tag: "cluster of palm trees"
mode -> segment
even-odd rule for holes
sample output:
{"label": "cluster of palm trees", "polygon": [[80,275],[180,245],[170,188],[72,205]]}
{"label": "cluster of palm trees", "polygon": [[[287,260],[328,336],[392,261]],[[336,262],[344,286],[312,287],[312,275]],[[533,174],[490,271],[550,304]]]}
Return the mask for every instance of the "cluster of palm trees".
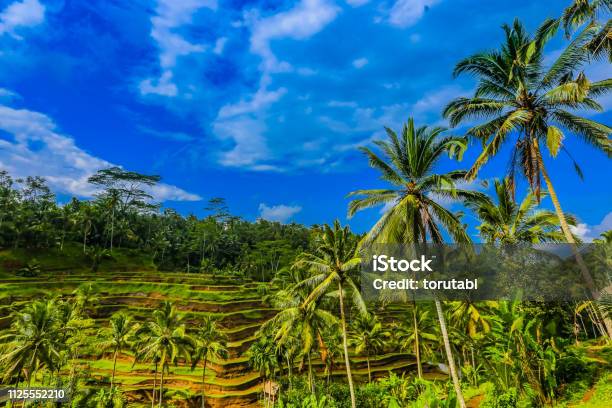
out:
{"label": "cluster of palm trees", "polygon": [[[193,371],[201,366],[202,373],[201,396],[201,406],[205,407],[205,381],[207,365],[211,360],[218,360],[227,356],[227,339],[212,316],[206,315],[201,318],[198,325],[192,327],[170,302],[164,301],[152,314],[151,319],[145,322],[137,321],[124,312],[118,312],[109,318],[107,327],[95,329],[96,322],[88,317],[88,306],[96,301],[95,292],[87,285],[78,289],[74,298],[34,300],[14,315],[10,329],[0,337],[0,345],[2,352],[0,363],[4,373],[2,379],[4,384],[27,385],[48,385],[68,387],[74,399],[78,380],[79,357],[92,356],[101,353],[112,353],[112,368],[108,392],[102,388],[95,396],[98,406],[122,407],[124,402],[116,383],[117,360],[123,355],[129,353],[128,360],[135,364],[140,361],[152,363],[154,373],[154,380],[151,397],[151,406],[163,407],[164,393],[164,378],[172,364],[189,363]],[[38,376],[40,372],[51,376]],[[68,376],[64,371],[69,366]]]}
{"label": "cluster of palm trees", "polygon": [[[603,111],[596,98],[612,90],[612,79],[590,82],[581,68],[593,58],[603,55],[610,56],[610,22],[603,27],[595,22],[599,12],[611,11],[608,1],[575,1],[560,20],[547,20],[530,36],[518,19],[510,26],[504,26],[505,41],[500,50],[473,55],[456,64],[455,75],[470,74],[478,81],[474,96],[454,99],[444,108],[443,115],[453,127],[471,121],[480,122],[465,131],[465,136],[447,136],[441,127],[417,127],[410,118],[399,134],[387,128],[388,139],[373,142],[380,152],[362,146],[371,167],[379,171],[388,188],[358,190],[350,193],[349,216],[369,207],[385,205],[385,212],[360,242],[336,221],[333,227],[323,225],[315,251],[301,255],[293,267],[306,269],[303,279],[283,288],[283,310],[261,329],[273,339],[272,353],[305,355],[310,365],[312,351],[317,341],[321,359],[325,362],[328,351],[325,335],[335,324],[342,334],[343,354],[352,407],[356,406],[348,348],[349,334],[346,321],[347,301],[361,314],[356,327],[357,351],[368,356],[382,344],[387,331],[368,315],[356,284],[354,271],[360,262],[360,249],[374,243],[471,243],[470,238],[461,219],[462,214],[449,209],[452,203],[463,204],[481,220],[479,228],[483,240],[496,243],[577,242],[569,226],[575,225],[575,218],[563,212],[546,165],[544,148],[552,159],[561,151],[568,153],[563,144],[566,134],[577,137],[609,156],[612,152],[609,126],[580,115],[584,110]],[[542,373],[547,373],[546,355],[554,352],[542,341],[533,339],[535,321],[526,322],[524,316],[517,317],[520,307],[514,303],[494,305],[500,315],[495,327],[510,331],[497,333],[516,345],[517,360],[523,365],[512,372],[517,386],[523,378],[535,389],[544,403],[554,394],[543,386]],[[464,185],[475,179],[483,166],[506,146],[511,146],[508,172],[502,180],[494,180],[495,199]],[[422,376],[421,355],[431,354],[427,344],[439,337],[422,329],[422,321],[430,321],[429,312],[414,304],[412,322],[405,330],[404,346],[413,349],[417,358],[418,374]],[[447,364],[459,405],[465,408],[444,306],[440,300],[434,300],[434,307]],[[480,332],[490,333],[493,325],[475,304],[463,303],[453,307],[453,316],[466,320],[467,336],[475,340]],[[588,24],[549,67],[544,64],[545,46],[563,24],[568,31],[588,20]],[[484,147],[471,168],[440,173],[437,166],[444,156],[460,160],[471,140],[479,140]],[[612,328],[606,310],[591,308],[595,321],[603,323],[602,335],[612,337]],[[530,190],[521,202],[515,202],[515,180],[518,172],[527,179]],[[555,212],[536,208],[545,195],[551,198]],[[539,364],[535,369],[530,358],[535,356]],[[580,255],[576,252],[578,263],[586,270]],[[329,313],[335,306],[339,320]],[[542,192],[541,179],[547,187]],[[471,353],[475,346],[470,341]]]}
{"label": "cluster of palm trees", "polygon": [[[557,395],[556,362],[568,340],[519,300],[512,302],[408,302],[402,320],[391,323],[375,315],[379,304],[367,305],[361,296],[358,270],[363,252],[372,244],[472,243],[457,204],[479,220],[480,239],[495,244],[562,242],[577,244],[572,228],[577,219],[563,211],[549,172],[549,162],[566,152],[578,173],[582,174],[563,141],[574,136],[608,156],[612,155],[611,128],[582,114],[604,110],[596,99],[612,91],[612,79],[592,82],[582,70],[595,58],[611,61],[611,22],[600,23],[597,18],[611,9],[610,0],[575,0],[559,20],[547,20],[530,35],[519,21],[503,27],[505,38],[499,50],[473,55],[457,63],[455,75],[471,74],[477,82],[473,96],[453,99],[442,111],[452,127],[469,126],[462,137],[451,135],[442,127],[418,126],[409,118],[399,133],[387,128],[387,138],[361,149],[371,167],[379,172],[386,188],[364,189],[349,193],[348,217],[368,208],[385,205],[383,215],[364,236],[357,236],[339,222],[313,228],[312,233],[301,227],[283,227],[229,220],[227,214],[201,220],[167,211],[163,216],[120,210],[116,213],[111,194],[96,204],[75,201],[50,213],[52,196],[41,181],[33,177],[17,199],[6,174],[0,173],[0,238],[16,247],[30,240],[51,246],[52,234],[40,235],[46,224],[57,225],[67,234],[59,235],[61,244],[71,232],[85,248],[95,240],[98,247],[116,247],[133,239],[133,246],[151,251],[156,259],[173,256],[190,266],[194,260],[201,265],[209,258],[218,266],[229,264],[228,258],[241,260],[231,264],[264,269],[273,264],[273,291],[267,299],[279,312],[262,326],[246,356],[265,382],[285,375],[290,385],[295,373],[306,369],[311,394],[318,394],[313,358],[323,362],[328,383],[338,368],[345,371],[352,408],[357,408],[357,392],[353,378],[354,355],[365,357],[369,382],[373,376],[371,362],[374,356],[397,349],[415,354],[418,379],[423,379],[426,364],[445,363],[458,405],[466,407],[460,377],[476,384],[484,376],[502,390],[533,391],[539,405],[551,404]],[[116,364],[126,352],[134,356],[129,360],[150,363],[154,373],[151,404],[163,407],[165,378],[171,365],[180,363],[202,368],[202,408],[205,403],[204,385],[208,363],[226,356],[226,339],[211,316],[204,316],[194,327],[166,301],[143,323],[122,312],[109,317],[108,326],[97,331],[88,315],[93,294],[91,287],[82,287],[73,299],[34,300],[14,315],[10,329],[0,336],[0,365],[5,383],[56,383],[74,388],[78,375],[78,357],[92,353],[91,347],[113,354],[109,391],[100,391],[103,398],[116,398]],[[576,328],[595,331],[584,336],[612,338],[612,321],[600,301],[573,305]],[[487,162],[509,150],[507,174],[491,181],[494,193],[491,197],[472,185]],[[561,28],[574,38],[551,64],[545,64],[545,46]],[[441,172],[442,160],[460,161],[472,142],[480,142],[483,148],[469,168]],[[529,189],[523,198],[516,200],[517,176],[526,178]],[[4,215],[12,212],[28,227],[21,230],[9,224]],[[578,251],[575,255],[587,283],[591,276]],[[59,211],[80,215],[78,219],[50,217]],[[279,260],[293,259],[298,250],[305,250],[285,269]],[[554,211],[538,207],[546,197],[551,200]],[[134,223],[122,234],[122,221]],[[100,339],[94,346],[89,339],[94,333]],[[256,249],[249,256],[242,248]],[[266,241],[259,246],[251,241]],[[240,234],[251,237],[241,241]],[[281,236],[281,245],[273,244]]]}

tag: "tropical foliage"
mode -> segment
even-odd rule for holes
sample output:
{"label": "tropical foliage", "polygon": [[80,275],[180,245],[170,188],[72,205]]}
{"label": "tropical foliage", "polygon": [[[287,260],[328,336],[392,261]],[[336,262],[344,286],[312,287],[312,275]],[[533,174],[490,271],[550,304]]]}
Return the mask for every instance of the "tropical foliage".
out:
{"label": "tropical foliage", "polygon": [[[75,198],[61,204],[42,177],[15,179],[2,169],[0,177],[0,383],[18,387],[53,387],[67,390],[73,407],[186,406],[261,405],[281,407],[480,407],[608,406],[610,401],[611,299],[594,296],[582,302],[546,303],[518,298],[494,301],[393,299],[363,299],[359,267],[371,245],[381,243],[414,246],[430,243],[470,244],[473,240],[494,245],[576,243],[577,217],[563,211],[549,172],[553,159],[566,152],[578,174],[583,175],[566,140],[573,138],[608,156],[612,155],[611,128],[589,116],[603,110],[601,98],[612,89],[612,79],[592,81],[585,70],[594,59],[610,62],[610,0],[574,0],[558,19],[545,20],[531,35],[519,20],[503,27],[504,41],[497,50],[474,54],[456,64],[455,75],[469,74],[477,81],[473,96],[453,99],[442,111],[454,131],[437,126],[419,125],[410,117],[398,132],[386,127],[386,137],[360,148],[370,167],[380,175],[380,184],[349,193],[348,217],[380,205],[380,217],[365,234],[356,234],[339,221],[310,227],[259,220],[251,222],[231,214],[223,198],[211,198],[202,217],[184,215],[155,203],[150,193],[161,177],[141,174],[114,167],[98,171],[87,180],[96,194],[91,200]],[[574,256],[588,284],[589,272],[606,273],[612,265],[612,232],[606,231],[598,240],[588,264],[573,244]],[[482,181],[485,163],[509,152],[508,172]],[[563,30],[569,42],[555,59],[546,46]],[[477,220],[477,239],[464,223],[467,217]],[[476,161],[462,166],[463,155],[476,149]],[[519,184],[519,174],[527,180],[526,186]]]}

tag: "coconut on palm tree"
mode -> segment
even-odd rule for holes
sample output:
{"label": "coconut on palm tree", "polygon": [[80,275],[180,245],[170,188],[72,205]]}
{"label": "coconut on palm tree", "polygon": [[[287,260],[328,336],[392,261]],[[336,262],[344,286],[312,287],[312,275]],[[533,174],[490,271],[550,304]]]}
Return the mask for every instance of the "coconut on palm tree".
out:
{"label": "coconut on palm tree", "polygon": [[[590,82],[582,72],[575,74],[588,59],[588,54],[583,45],[592,36],[593,28],[584,30],[549,66],[545,63],[545,46],[558,30],[559,20],[546,20],[531,37],[517,19],[512,26],[504,26],[505,40],[501,50],[476,54],[459,62],[454,71],[455,76],[465,73],[473,75],[478,82],[474,96],[469,98],[463,97],[451,101],[443,111],[453,127],[473,118],[486,121],[467,130],[467,135],[483,143],[483,149],[466,176],[468,180],[474,179],[487,161],[496,156],[503,146],[510,144],[511,148],[508,179],[513,192],[515,175],[518,171],[524,175],[537,199],[541,198],[541,179],[545,183],[566,241],[571,244],[575,243],[568,221],[562,209],[544,160],[543,150],[547,150],[552,159],[561,151],[569,153],[562,143],[567,134],[573,135],[609,156],[612,155],[611,127],[581,115],[587,111],[603,111],[602,106],[594,99],[612,90],[612,79]],[[574,247],[575,255],[587,285],[591,288],[592,296],[598,298],[592,279],[578,251]],[[612,321],[605,318],[608,334],[612,338]]]}
{"label": "coconut on palm tree", "polygon": [[211,359],[218,359],[227,357],[227,337],[219,328],[215,319],[209,315],[205,315],[202,319],[200,324],[196,329],[195,333],[196,347],[192,356],[192,364],[191,368],[195,369],[200,361],[202,362],[202,384],[201,397],[202,395],[201,407],[205,408],[205,379],[207,364]]}
{"label": "coconut on palm tree", "polygon": [[[385,204],[387,209],[379,220],[364,238],[364,245],[375,242],[382,243],[442,243],[444,240],[443,231],[457,243],[469,243],[470,239],[460,219],[460,214],[454,213],[441,204],[440,200],[459,202],[480,197],[481,193],[460,188],[456,184],[463,181],[466,173],[462,171],[452,171],[445,173],[435,173],[436,166],[445,155],[460,158],[466,146],[466,139],[454,136],[443,136],[444,128],[438,127],[415,127],[413,119],[409,119],[408,123],[404,125],[400,137],[392,129],[387,129],[388,140],[378,140],[374,142],[382,152],[382,157],[367,147],[360,148],[368,158],[370,166],[382,172],[381,178],[390,184],[390,188],[353,191],[348,195],[356,198],[349,205],[348,215],[353,216],[357,211],[379,205]],[[436,309],[454,387],[461,406],[465,407],[450,344],[441,302],[435,299]]]}
{"label": "coconut on palm tree", "polygon": [[316,248],[312,253],[302,253],[298,258],[295,264],[296,267],[306,267],[312,271],[313,275],[297,285],[297,287],[307,286],[314,288],[303,303],[303,307],[307,307],[332,290],[332,295],[337,295],[339,302],[341,329],[343,337],[344,356],[352,407],[356,408],[356,402],[348,352],[347,329],[344,301],[349,293],[354,304],[361,312],[365,314],[366,308],[358,288],[351,275],[362,260],[356,255],[357,242],[356,237],[351,234],[349,227],[342,227],[337,219],[334,223],[333,228],[325,224],[320,231]]}

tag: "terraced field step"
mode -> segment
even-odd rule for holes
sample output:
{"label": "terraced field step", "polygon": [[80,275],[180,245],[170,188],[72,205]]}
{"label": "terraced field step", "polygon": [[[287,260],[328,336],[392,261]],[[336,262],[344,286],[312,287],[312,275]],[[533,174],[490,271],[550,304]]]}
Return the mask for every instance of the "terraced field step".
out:
{"label": "terraced field step", "polygon": [[188,300],[172,297],[162,297],[156,298],[146,294],[132,295],[113,294],[98,298],[101,305],[122,305],[155,308],[159,306],[162,301],[172,301],[180,311],[186,311],[224,313],[252,309],[259,309],[266,308],[266,305],[258,298],[222,301],[210,301]]}
{"label": "terraced field step", "polygon": [[[212,369],[207,371],[205,379],[205,386],[208,390],[223,392],[240,391],[258,385],[260,381],[260,377],[258,373],[254,372],[247,372],[240,376],[226,377],[219,377],[215,371]],[[115,376],[117,383],[127,385],[144,387],[152,385],[154,380],[154,368],[152,364],[144,364],[138,363],[133,365],[131,362],[122,361],[118,361]],[[192,371],[189,366],[180,366],[176,367],[170,367],[170,373],[165,375],[169,389],[172,383],[180,383],[189,388],[201,388],[202,381],[201,376],[201,368],[199,367]],[[90,367],[93,376],[106,382],[110,381],[112,373],[112,360],[100,360],[96,361],[86,360],[79,360],[79,363]],[[160,373],[158,371],[158,382]]]}

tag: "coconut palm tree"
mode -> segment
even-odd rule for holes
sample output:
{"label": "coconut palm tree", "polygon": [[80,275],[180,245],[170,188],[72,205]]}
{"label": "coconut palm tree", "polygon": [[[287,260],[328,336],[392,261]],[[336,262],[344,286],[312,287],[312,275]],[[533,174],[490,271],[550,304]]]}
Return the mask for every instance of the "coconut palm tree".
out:
{"label": "coconut palm tree", "polygon": [[164,301],[157,310],[152,313],[152,319],[138,332],[144,334],[144,338],[140,341],[141,347],[138,353],[138,358],[141,359],[154,361],[157,370],[158,365],[161,371],[159,387],[159,407],[161,408],[163,403],[163,391],[164,375],[168,370],[170,364],[175,364],[178,358],[183,357],[187,362],[190,357],[190,351],[195,345],[194,339],[186,333],[186,329],[184,321],[184,316],[178,314],[172,302]]}
{"label": "coconut palm tree", "polygon": [[56,367],[61,347],[58,341],[59,337],[58,332],[59,327],[56,304],[55,300],[38,300],[29,304],[21,311],[14,314],[10,329],[0,337],[0,343],[5,347],[5,351],[0,358],[0,365],[4,370],[3,381],[6,385],[14,378],[19,382],[23,371],[28,387],[39,369],[46,367],[52,372]]}
{"label": "coconut palm tree", "polygon": [[196,347],[192,357],[192,370],[196,368],[198,363],[202,360],[202,388],[201,392],[202,396],[201,407],[205,408],[205,379],[207,364],[210,359],[218,359],[227,357],[227,336],[219,328],[215,319],[209,315],[205,315],[202,319],[200,324],[196,329],[195,333]]}
{"label": "coconut palm tree", "polygon": [[[272,377],[276,369],[277,364],[276,346],[271,336],[263,336],[249,347],[246,354],[248,358],[248,362],[250,367],[258,371],[264,382],[264,386],[268,379]],[[268,398],[266,396],[266,407],[268,406],[269,402]]]}
{"label": "coconut palm tree", "polygon": [[[482,223],[477,227],[482,238],[490,243],[515,244],[521,242],[537,243],[552,242],[564,242],[564,236],[560,229],[559,219],[554,211],[537,209],[538,199],[532,192],[528,193],[520,203],[514,202],[511,182],[506,178],[502,180],[494,180],[495,200],[488,196],[482,196],[470,201],[465,204],[474,211]],[[573,216],[566,214],[565,217],[569,225],[576,226],[576,221]]]}
{"label": "coconut palm tree", "polygon": [[298,339],[300,346],[300,355],[307,357],[309,385],[314,394],[314,385],[311,360],[312,354],[317,344],[324,360],[327,347],[323,337],[323,332],[337,326],[337,319],[329,312],[320,307],[320,301],[305,302],[309,294],[304,287],[299,287],[291,291],[280,290],[275,297],[273,305],[281,311],[262,326],[260,332],[265,333],[273,330],[273,339],[278,349],[290,344],[294,339]]}
{"label": "coconut palm tree", "polygon": [[440,336],[436,326],[430,315],[430,311],[425,308],[425,305],[418,307],[416,301],[412,305],[412,317],[406,320],[398,327],[397,336],[401,350],[413,350],[417,360],[417,374],[419,378],[423,378],[422,358],[430,358],[434,356],[435,345],[439,344]]}
{"label": "coconut palm tree", "polygon": [[369,382],[371,382],[371,377],[370,356],[375,355],[384,348],[386,341],[392,334],[384,328],[382,324],[375,315],[368,313],[359,315],[355,319],[353,325],[354,333],[352,337],[352,341],[355,348],[355,352],[359,354],[365,354],[367,365]]}
{"label": "coconut palm tree", "polygon": [[[460,158],[466,146],[466,139],[454,136],[442,136],[444,128],[437,127],[429,128],[425,126],[416,128],[412,118],[403,127],[400,137],[392,129],[387,129],[388,141],[378,140],[374,142],[383,153],[383,158],[367,147],[360,148],[369,159],[370,166],[382,172],[381,178],[391,184],[393,188],[368,190],[359,190],[349,193],[351,197],[359,197],[350,202],[348,212],[349,218],[360,210],[383,204],[387,204],[387,210],[362,241],[364,245],[374,242],[385,243],[443,243],[443,230],[457,243],[469,243],[470,239],[460,219],[460,215],[452,212],[439,203],[440,199],[459,202],[468,199],[477,199],[482,193],[459,188],[456,183],[463,180],[466,173],[462,171],[452,171],[441,174],[435,173],[435,167],[444,155]],[[441,302],[435,299],[436,309],[447,356],[451,377],[461,406],[465,407],[453,358]]]}
{"label": "coconut palm tree", "polygon": [[338,325],[336,325],[329,328],[322,333],[322,344],[320,347],[320,357],[325,366],[324,374],[326,375],[326,380],[328,387],[339,356],[341,359],[343,355],[342,333],[338,329]]}
{"label": "coconut palm tree", "polygon": [[570,38],[571,32],[575,29],[587,23],[587,30],[596,26],[598,30],[593,33],[591,39],[585,44],[585,48],[596,58],[607,55],[609,61],[612,61],[612,22],[609,18],[603,25],[598,22],[598,18],[603,16],[605,18],[612,10],[612,0],[573,0],[572,4],[565,9],[561,17],[567,38]]}
{"label": "coconut palm tree", "polygon": [[[455,76],[465,73],[471,74],[479,81],[474,96],[470,98],[462,97],[451,101],[444,110],[444,115],[453,127],[469,119],[487,120],[485,123],[474,126],[467,131],[468,136],[481,141],[485,146],[466,176],[468,180],[474,179],[484,164],[496,155],[506,143],[513,142],[508,175],[510,186],[513,191],[515,174],[518,170],[526,177],[533,192],[539,201],[541,194],[541,179],[544,180],[560,223],[566,242],[576,244],[545,165],[541,144],[545,144],[551,157],[556,157],[559,151],[567,151],[563,145],[564,132],[570,132],[592,146],[608,155],[612,155],[611,127],[579,115],[571,110],[589,110],[600,111],[604,109],[593,99],[612,90],[612,79],[591,83],[582,72],[574,76],[588,58],[588,54],[583,47],[596,28],[588,28],[579,35],[549,67],[544,64],[544,47],[558,29],[559,21],[547,20],[539,27],[534,36],[529,36],[521,23],[517,19],[512,26],[504,26],[505,40],[501,50],[476,54],[459,62],[454,71]],[[578,251],[574,247],[576,257],[586,283],[592,290],[592,295],[597,298],[592,279]],[[607,332],[612,338],[612,321],[606,319]]]}
{"label": "coconut palm tree", "polygon": [[343,340],[344,356],[351,399],[352,408],[356,407],[355,393],[352,378],[348,350],[346,319],[344,302],[346,296],[350,293],[354,304],[361,312],[365,314],[366,308],[357,286],[354,282],[350,274],[360,263],[361,259],[356,255],[357,241],[350,231],[349,227],[342,227],[337,219],[334,223],[333,228],[325,224],[318,235],[318,243],[313,253],[304,253],[300,254],[294,266],[299,268],[307,266],[314,274],[302,282],[297,286],[307,286],[313,288],[309,296],[304,300],[303,307],[308,306],[330,291],[336,284],[338,289],[336,293],[339,300],[340,317]]}
{"label": "coconut palm tree", "polygon": [[103,350],[112,350],[113,354],[113,367],[110,385],[110,389],[113,388],[116,369],[116,365],[118,354],[124,350],[130,348],[132,344],[134,334],[139,329],[134,324],[131,318],[124,313],[120,312],[112,315],[109,321],[109,327],[101,329],[98,334],[99,338],[103,339],[97,345]]}

